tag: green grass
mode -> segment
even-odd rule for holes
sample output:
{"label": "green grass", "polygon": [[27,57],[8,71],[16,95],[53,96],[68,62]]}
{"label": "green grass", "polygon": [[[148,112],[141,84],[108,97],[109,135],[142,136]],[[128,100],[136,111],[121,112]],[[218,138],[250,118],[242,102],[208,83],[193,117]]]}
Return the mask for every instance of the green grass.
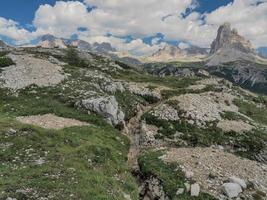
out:
{"label": "green grass", "polygon": [[163,78],[161,77],[149,74],[141,73],[135,71],[131,71],[129,70],[127,71],[119,73],[121,74],[115,75],[114,74],[114,78],[116,78],[122,80],[140,83],[147,83],[164,86],[176,89],[178,88],[182,88],[187,87],[192,84],[196,82],[199,79],[195,78],[180,78],[168,76]]}
{"label": "green grass", "polygon": [[139,160],[138,160],[142,174],[147,178],[151,176],[156,177],[162,182],[162,185],[167,195],[173,200],[215,200],[215,198],[205,193],[201,193],[198,197],[191,197],[190,194],[186,193],[186,192],[183,194],[178,196],[176,195],[176,191],[180,188],[185,188],[184,184],[186,181],[185,177],[183,173],[179,168],[177,170],[177,164],[168,164],[159,159],[159,157],[163,155],[163,152],[159,151],[154,152],[150,151],[148,151],[139,157]]}
{"label": "green grass", "polygon": [[221,117],[224,119],[228,120],[232,120],[239,121],[237,120],[247,121],[248,119],[241,115],[235,112],[227,111],[225,111],[225,112],[221,114]]}
{"label": "green grass", "polygon": [[12,60],[11,58],[7,57],[0,57],[0,68],[7,67],[11,65],[15,64]]}
{"label": "green grass", "polygon": [[267,111],[266,106],[264,107],[257,107],[255,104],[244,101],[240,99],[235,99],[234,102],[239,108],[239,112],[240,112],[246,115],[251,118],[257,122],[267,125]]}
{"label": "green grass", "polygon": [[[0,199],[5,199],[10,196],[19,200],[26,199],[36,199],[43,197],[53,196],[53,199],[73,199],[120,200],[124,199],[123,194],[130,194],[133,200],[138,198],[137,185],[128,168],[127,163],[127,155],[129,147],[129,142],[127,138],[119,133],[120,132],[108,124],[100,117],[96,115],[90,115],[73,107],[72,103],[67,101],[67,97],[59,95],[62,91],[57,88],[39,88],[32,86],[18,92],[17,95],[11,95],[9,91],[5,89],[0,89],[0,158],[1,162],[0,167],[1,174],[0,179]],[[28,125],[22,125],[13,119],[17,116],[44,114],[47,113],[53,113],[58,116],[77,119],[78,120],[89,122],[91,126],[67,128],[59,131],[53,130],[48,130]],[[37,166],[32,163],[41,157],[45,159],[46,163]],[[17,190],[30,188],[33,190],[26,195],[16,192]],[[9,133],[11,129],[17,130],[15,134]],[[33,149],[27,156],[27,149]],[[34,191],[40,196],[35,196]]]}
{"label": "green grass", "polygon": [[[1,142],[0,155],[1,162],[0,167],[1,171],[0,182],[0,199],[5,199],[9,197],[20,199],[37,199],[41,197],[53,197],[53,199],[85,199],[108,200],[112,199],[117,200],[123,200],[123,193],[130,194],[133,199],[137,199],[138,194],[136,184],[127,167],[126,163],[129,144],[128,140],[117,131],[109,127],[101,127],[91,126],[67,128],[59,131],[51,130],[47,130],[27,125],[23,125],[10,118],[0,117],[0,140]],[[43,158],[46,162],[41,165],[34,164],[39,158]],[[15,191],[26,189],[30,189],[30,193],[24,194]],[[10,129],[17,131],[11,133]],[[2,146],[9,143],[7,147]]]}

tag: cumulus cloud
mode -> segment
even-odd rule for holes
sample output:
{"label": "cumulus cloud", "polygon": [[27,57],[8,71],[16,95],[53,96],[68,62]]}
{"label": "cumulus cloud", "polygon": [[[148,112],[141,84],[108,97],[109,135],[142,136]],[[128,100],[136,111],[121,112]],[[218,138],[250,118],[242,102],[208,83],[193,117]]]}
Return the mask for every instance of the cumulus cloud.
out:
{"label": "cumulus cloud", "polygon": [[[221,24],[227,21],[243,35],[250,40],[255,47],[262,46],[267,46],[267,0],[236,0],[209,13],[200,14],[194,10],[198,5],[198,0],[134,0],[84,0],[83,2],[77,1],[58,1],[53,5],[41,5],[36,12],[33,22],[36,31],[30,32],[23,28],[20,28],[16,22],[0,18],[0,34],[9,36],[18,41],[27,41],[34,37],[49,33],[59,37],[69,37],[74,34],[77,34],[79,38],[89,41],[104,41],[109,42],[116,48],[137,53],[150,53],[166,44],[159,38],[152,39],[151,45],[144,43],[142,39],[144,37],[157,35],[157,33],[163,33],[165,41],[170,40],[183,41],[193,45],[208,47],[216,35],[217,29]],[[130,42],[128,42],[122,37],[130,35],[135,39]],[[86,29],[81,31],[81,27]],[[112,37],[107,37],[107,35],[112,35]]]}
{"label": "cumulus cloud", "polygon": [[122,52],[128,52],[136,56],[147,55],[149,55],[153,53],[168,44],[164,42],[158,42],[160,43],[150,45],[143,42],[143,40],[139,39],[135,39],[129,42],[122,38],[119,38],[111,36],[110,37],[104,36],[99,36],[89,37],[85,34],[84,36],[80,36],[80,39],[84,40],[90,43],[96,43],[94,42],[100,43],[105,42],[109,43],[119,51]]}
{"label": "cumulus cloud", "polygon": [[206,14],[206,20],[207,24],[213,24],[217,26],[221,24],[223,20],[231,23],[233,27],[237,29],[239,33],[251,41],[253,45],[257,47],[262,45],[267,46],[267,0],[235,0],[234,2],[227,5],[219,8],[209,14]]}
{"label": "cumulus cloud", "polygon": [[9,20],[2,17],[0,17],[0,35],[6,36],[12,39],[18,44],[30,41],[31,37],[32,39],[32,35],[30,32],[23,28],[20,28],[18,23],[12,20]]}

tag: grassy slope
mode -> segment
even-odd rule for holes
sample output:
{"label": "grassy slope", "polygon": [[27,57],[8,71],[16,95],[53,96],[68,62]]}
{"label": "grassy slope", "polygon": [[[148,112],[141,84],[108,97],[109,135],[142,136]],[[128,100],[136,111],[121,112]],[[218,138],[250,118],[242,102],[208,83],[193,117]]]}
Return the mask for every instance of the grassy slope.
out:
{"label": "grassy slope", "polygon": [[[116,130],[96,115],[89,115],[80,111],[73,107],[73,102],[68,99],[71,91],[63,91],[61,86],[53,88],[49,87],[43,88],[38,88],[33,86],[17,92],[17,95],[12,95],[7,89],[0,89],[0,158],[1,162],[0,167],[1,171],[0,182],[0,199],[5,199],[9,197],[20,199],[34,199],[42,197],[48,197],[51,199],[85,199],[108,200],[112,199],[116,200],[125,199],[123,194],[130,194],[132,199],[138,199],[137,185],[130,172],[126,163],[129,146],[129,141]],[[93,125],[87,127],[77,127],[69,128],[58,131],[52,130],[48,130],[28,125],[21,124],[14,119],[18,116],[44,114],[47,113],[53,113],[59,116],[66,117],[88,122]],[[42,157],[46,162],[41,165],[33,164]],[[24,194],[17,192],[20,190],[28,190],[29,192]],[[73,68],[73,72],[78,71]]]}

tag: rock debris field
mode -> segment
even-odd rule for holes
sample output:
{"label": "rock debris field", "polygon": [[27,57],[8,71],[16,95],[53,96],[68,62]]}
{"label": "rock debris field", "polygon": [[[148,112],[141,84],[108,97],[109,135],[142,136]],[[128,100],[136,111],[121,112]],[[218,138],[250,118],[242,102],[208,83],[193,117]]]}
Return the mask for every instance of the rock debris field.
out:
{"label": "rock debris field", "polygon": [[56,65],[46,60],[39,59],[34,57],[30,55],[23,55],[9,54],[8,56],[17,64],[4,68],[0,76],[0,86],[2,82],[3,87],[9,88],[15,90],[21,89],[34,84],[40,87],[45,86],[52,86],[58,84],[63,81],[65,77],[60,70],[62,70],[61,66]]}
{"label": "rock debris field", "polygon": [[[263,164],[253,161],[246,159],[241,158],[232,154],[224,152],[224,150],[212,148],[173,148],[167,151],[166,155],[161,158],[166,162],[171,163],[179,163],[179,167],[184,170],[186,175],[190,173],[190,178],[191,178],[201,185],[202,189],[207,192],[215,196],[219,197],[222,192],[222,187],[225,182],[231,177],[238,177],[244,180],[248,183],[249,181],[257,189],[266,192],[267,190],[267,166]],[[243,192],[243,195],[249,195],[251,191],[248,189]]]}

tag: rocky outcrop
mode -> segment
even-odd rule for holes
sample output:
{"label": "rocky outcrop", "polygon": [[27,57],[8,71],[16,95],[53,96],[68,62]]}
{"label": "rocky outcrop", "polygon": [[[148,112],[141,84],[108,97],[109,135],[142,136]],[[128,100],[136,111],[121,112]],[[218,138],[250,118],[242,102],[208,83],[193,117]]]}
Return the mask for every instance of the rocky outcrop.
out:
{"label": "rocky outcrop", "polygon": [[90,112],[96,113],[102,116],[111,124],[115,126],[120,125],[124,125],[124,114],[120,109],[117,101],[115,97],[113,96],[106,96],[108,97],[101,96],[103,97],[98,97],[94,98],[86,99],[76,103],[76,105],[85,109]]}
{"label": "rocky outcrop", "polygon": [[239,35],[236,29],[231,29],[231,25],[230,23],[226,23],[222,25],[221,25],[218,30],[216,39],[212,42],[211,47],[210,54],[214,54],[215,53],[219,50],[223,48],[226,48],[238,50],[238,51],[246,53],[254,53],[254,50],[250,42],[243,37]]}
{"label": "rocky outcrop", "polygon": [[233,62],[238,60],[242,60],[251,61],[255,62],[257,59],[255,51],[252,46],[250,42],[243,37],[239,35],[236,29],[231,29],[231,27],[230,23],[226,23],[222,25],[221,25],[218,30],[216,39],[212,42],[210,52],[211,56],[209,58],[207,63],[205,64],[208,66],[217,66],[222,64],[225,63]]}

